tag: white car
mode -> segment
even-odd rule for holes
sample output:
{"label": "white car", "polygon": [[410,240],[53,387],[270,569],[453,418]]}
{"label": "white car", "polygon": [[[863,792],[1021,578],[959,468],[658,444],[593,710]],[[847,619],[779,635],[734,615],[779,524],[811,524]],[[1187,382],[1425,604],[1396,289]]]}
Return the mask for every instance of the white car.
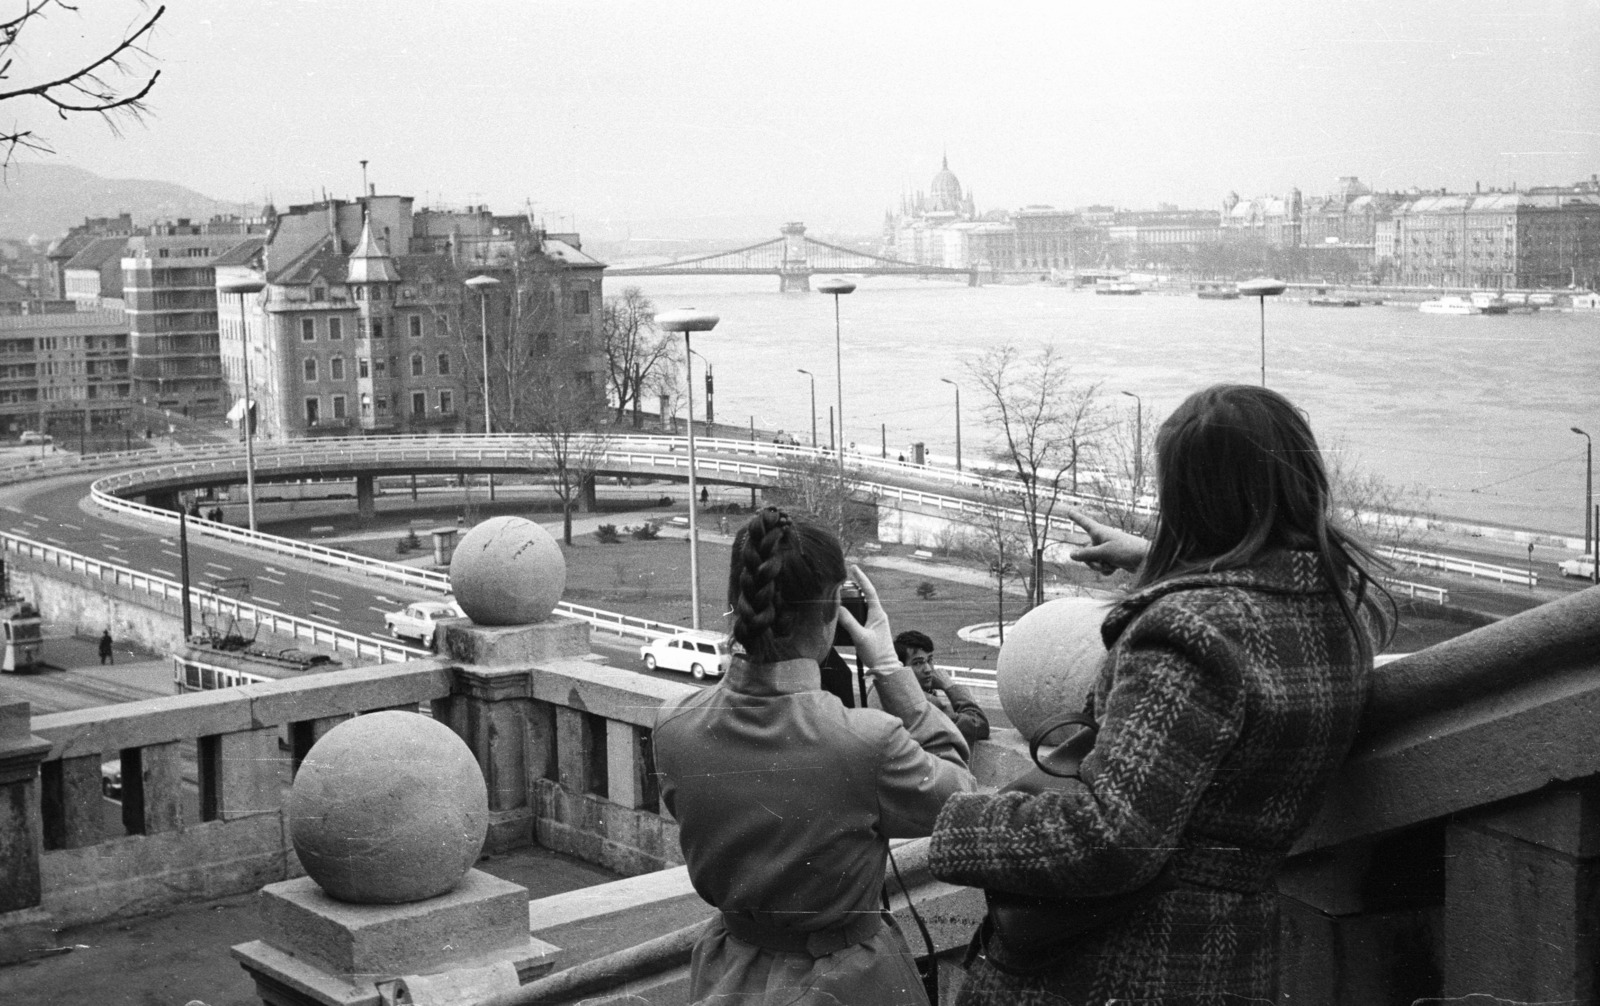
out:
{"label": "white car", "polygon": [[1583,579],[1594,579],[1595,561],[1592,556],[1584,556],[1579,558],[1564,561],[1559,564],[1559,569],[1564,577],[1573,577]]}
{"label": "white car", "polygon": [[385,613],[384,618],[385,624],[394,636],[401,639],[408,639],[430,648],[434,647],[438,621],[449,619],[465,617],[461,608],[452,598],[435,601],[421,601],[410,604],[400,611]]}
{"label": "white car", "polygon": [[20,433],[19,442],[24,445],[32,445],[53,442],[53,437],[48,434],[44,434],[31,430],[27,430]]}
{"label": "white car", "polygon": [[725,674],[731,662],[731,653],[725,637],[703,633],[681,633],[673,636],[658,639],[640,648],[641,659],[648,670],[662,669],[687,672],[697,679]]}

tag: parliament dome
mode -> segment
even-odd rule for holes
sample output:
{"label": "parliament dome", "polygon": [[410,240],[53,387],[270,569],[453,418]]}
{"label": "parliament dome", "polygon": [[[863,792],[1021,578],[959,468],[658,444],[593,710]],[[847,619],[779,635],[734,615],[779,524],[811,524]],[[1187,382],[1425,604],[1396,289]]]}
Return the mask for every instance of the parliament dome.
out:
{"label": "parliament dome", "polygon": [[962,204],[962,190],[958,179],[948,167],[947,155],[943,160],[941,168],[934,177],[931,184],[932,210],[937,211],[958,211]]}

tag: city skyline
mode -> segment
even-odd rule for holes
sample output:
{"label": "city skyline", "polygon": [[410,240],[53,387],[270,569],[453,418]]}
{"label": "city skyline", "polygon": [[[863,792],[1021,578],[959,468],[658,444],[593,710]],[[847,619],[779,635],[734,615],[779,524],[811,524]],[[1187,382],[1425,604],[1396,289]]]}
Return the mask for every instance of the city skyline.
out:
{"label": "city skyline", "polygon": [[[945,153],[982,210],[1032,204],[1215,207],[1225,195],[1320,191],[1350,173],[1381,189],[1558,184],[1589,176],[1600,161],[1600,76],[1590,55],[1600,40],[1600,6],[1551,2],[1523,5],[1510,15],[1486,3],[1409,5],[1396,12],[1368,2],[1322,3],[1289,12],[1246,1],[1200,8],[1129,4],[1112,11],[1020,6],[972,19],[956,8],[877,5],[863,12],[820,2],[784,11],[704,3],[670,11],[640,4],[568,5],[477,4],[469,19],[438,3],[408,5],[374,21],[370,8],[351,2],[193,2],[167,9],[151,47],[161,73],[145,124],[122,123],[120,140],[92,117],[62,121],[12,101],[5,110],[42,132],[58,160],[109,177],[172,180],[223,201],[297,203],[359,192],[363,158],[378,192],[415,192],[424,203],[530,208],[553,228],[578,228],[598,238],[720,235],[802,218],[819,230],[869,232],[902,195],[923,187]],[[55,13],[29,53],[56,55],[51,32],[112,38],[146,9],[130,2],[82,14]],[[14,163],[23,183],[38,154]]]}

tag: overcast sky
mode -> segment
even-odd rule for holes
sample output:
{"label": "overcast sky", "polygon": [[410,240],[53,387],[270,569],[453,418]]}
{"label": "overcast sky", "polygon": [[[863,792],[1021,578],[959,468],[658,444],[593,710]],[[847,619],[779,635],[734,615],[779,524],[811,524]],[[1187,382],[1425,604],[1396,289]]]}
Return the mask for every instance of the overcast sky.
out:
{"label": "overcast sky", "polygon": [[[619,236],[740,235],[798,218],[823,231],[873,232],[903,191],[926,188],[943,152],[982,210],[1030,204],[1215,207],[1226,194],[1322,193],[1348,173],[1380,188],[1566,183],[1600,170],[1600,4],[1592,0],[1305,2],[1104,3],[614,2],[295,0],[171,0],[151,47],[163,74],[151,98],[151,118],[116,137],[92,117],[63,122],[15,100],[0,107],[6,120],[35,128],[53,144],[56,160],[111,177],[173,180],[220,199],[287,203],[358,194],[362,158],[379,190],[449,204],[484,202],[504,213],[532,204],[550,224]],[[132,0],[95,0],[26,39],[18,64],[57,69],[78,45],[101,43],[142,14]]]}

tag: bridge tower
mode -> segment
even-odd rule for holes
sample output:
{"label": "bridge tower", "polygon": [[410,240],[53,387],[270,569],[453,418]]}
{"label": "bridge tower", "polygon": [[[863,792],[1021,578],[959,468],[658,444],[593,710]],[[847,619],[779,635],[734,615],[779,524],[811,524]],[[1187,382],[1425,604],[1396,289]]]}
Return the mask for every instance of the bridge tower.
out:
{"label": "bridge tower", "polygon": [[810,292],[809,278],[811,274],[804,235],[806,228],[802,222],[790,222],[782,225],[783,253],[780,268],[780,292]]}

